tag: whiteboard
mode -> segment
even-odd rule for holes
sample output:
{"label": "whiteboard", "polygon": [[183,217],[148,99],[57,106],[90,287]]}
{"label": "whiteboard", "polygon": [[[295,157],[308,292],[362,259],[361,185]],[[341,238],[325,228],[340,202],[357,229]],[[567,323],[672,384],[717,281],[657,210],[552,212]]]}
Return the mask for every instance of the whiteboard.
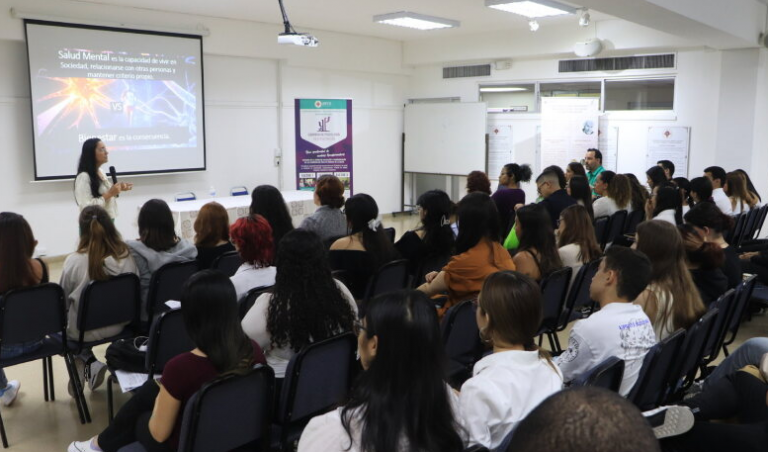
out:
{"label": "whiteboard", "polygon": [[406,104],[404,115],[404,126],[405,138],[403,171],[408,172],[454,175],[465,175],[474,170],[486,171],[486,127],[487,107],[485,103],[439,103],[435,104]]}

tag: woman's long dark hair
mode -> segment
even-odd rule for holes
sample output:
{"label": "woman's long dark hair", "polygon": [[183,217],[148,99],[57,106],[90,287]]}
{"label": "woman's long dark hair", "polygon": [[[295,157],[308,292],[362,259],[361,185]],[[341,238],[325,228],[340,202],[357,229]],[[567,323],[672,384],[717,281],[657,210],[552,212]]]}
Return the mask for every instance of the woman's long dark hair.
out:
{"label": "woman's long dark hair", "polygon": [[275,248],[279,248],[279,243],[283,236],[294,229],[291,217],[283,197],[279,190],[273,186],[269,185],[261,185],[254,188],[251,195],[252,199],[250,210],[251,215],[258,214],[264,217],[269,223],[272,228]]}
{"label": "woman's long dark hair", "polygon": [[423,209],[426,213],[421,222],[424,233],[423,242],[427,250],[427,256],[435,256],[452,255],[454,251],[455,238],[449,222],[453,208],[453,203],[445,192],[441,190],[431,190],[422,194],[417,201],[417,205]]}
{"label": "woman's long dark hair", "polygon": [[36,243],[30,226],[23,216],[12,212],[1,212],[0,217],[0,294],[11,289],[38,284],[31,261]]}
{"label": "woman's long dark hair", "polygon": [[313,342],[322,340],[343,332],[351,330],[354,319],[354,314],[348,302],[332,277],[326,251],[319,237],[314,232],[297,229],[285,235],[277,254],[276,264],[277,270],[275,283],[268,308],[267,319],[267,328],[271,336],[271,346],[278,348],[288,346],[296,352]]}
{"label": "woman's long dark hair", "polygon": [[242,329],[239,316],[235,289],[230,279],[219,271],[204,270],[194,274],[184,284],[180,300],[182,313],[187,333],[197,347],[206,354],[219,374],[228,373],[245,373],[251,368],[254,357],[254,350],[251,342]]}
{"label": "woman's long dark hair", "polygon": [[661,212],[665,210],[674,210],[675,216],[675,221],[678,225],[682,223],[682,198],[677,188],[672,186],[662,186],[657,189],[656,198],[656,206],[653,212],[653,216],[656,217]]}
{"label": "woman's long dark hair", "polygon": [[624,175],[630,180],[631,188],[631,203],[633,211],[639,211],[643,212],[647,201],[649,196],[648,192],[645,188],[639,181],[635,175],[631,173],[625,173]]}
{"label": "woman's long dark hair", "polygon": [[664,169],[657,165],[654,165],[646,171],[646,175],[650,182],[650,188],[652,189],[668,181]]}
{"label": "woman's long dark hair", "polygon": [[708,228],[718,235],[730,230],[734,225],[734,221],[732,217],[722,212],[714,203],[708,202],[700,202],[686,213],[684,217],[685,221],[700,228]]}
{"label": "woman's long dark hair", "polygon": [[457,216],[459,232],[456,241],[456,253],[461,254],[476,246],[483,239],[487,239],[491,242],[500,240],[500,223],[497,208],[491,197],[484,193],[476,192],[466,195],[459,203],[457,209]]}
{"label": "woman's long dark hair", "polygon": [[394,247],[392,242],[387,236],[382,225],[379,224],[374,227],[370,222],[377,219],[379,212],[378,207],[374,199],[369,195],[362,193],[350,197],[346,202],[345,207],[345,213],[350,229],[350,235],[361,233],[361,240],[364,248],[374,260],[375,268],[398,258],[398,253]]}
{"label": "woman's long dark hair", "polygon": [[165,201],[158,199],[151,199],[141,207],[138,218],[138,227],[141,242],[148,247],[156,251],[165,251],[175,246],[179,239],[175,232],[174,220],[169,207]]}
{"label": "woman's long dark hair", "polygon": [[360,375],[341,414],[342,424],[351,441],[357,441],[356,434],[360,435],[359,451],[364,452],[390,452],[400,450],[403,444],[408,444],[408,450],[428,452],[458,452],[463,450],[463,442],[457,431],[461,428],[454,416],[445,381],[445,355],[436,312],[433,304],[425,294],[417,291],[401,291],[380,295],[367,304],[365,315],[365,329],[359,332],[369,338],[378,337],[376,354],[368,370]]}
{"label": "woman's long dark hair", "polygon": [[538,261],[541,278],[548,276],[551,272],[562,267],[563,265],[559,255],[551,220],[548,212],[542,204],[530,204],[517,209],[517,221],[522,231],[519,236],[520,244],[518,248],[518,252],[528,251]]}
{"label": "woman's long dark hair", "polygon": [[569,183],[570,196],[581,203],[586,209],[591,219],[594,219],[594,212],[592,204],[592,190],[586,177],[578,175],[574,175],[571,179]]}
{"label": "woman's long dark hair", "polygon": [[96,162],[95,152],[98,145],[102,140],[99,138],[89,138],[83,144],[81,154],[78,165],[77,174],[84,172],[88,174],[90,179],[90,187],[91,193],[94,198],[98,198],[102,195],[99,192],[101,181],[100,177],[98,175],[98,169]]}

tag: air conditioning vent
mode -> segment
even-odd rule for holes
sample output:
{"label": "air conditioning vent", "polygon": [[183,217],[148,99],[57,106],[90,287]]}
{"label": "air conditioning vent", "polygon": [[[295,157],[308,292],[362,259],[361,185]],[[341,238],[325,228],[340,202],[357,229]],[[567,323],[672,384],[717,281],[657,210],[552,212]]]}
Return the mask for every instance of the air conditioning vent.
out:
{"label": "air conditioning vent", "polygon": [[559,73],[602,71],[617,71],[633,69],[648,69],[671,68],[675,67],[675,54],[664,54],[662,55],[634,56],[630,57],[603,58],[587,59],[565,60],[559,61]]}
{"label": "air conditioning vent", "polygon": [[491,73],[491,64],[485,64],[483,65],[449,67],[443,67],[443,79],[469,77],[489,76]]}

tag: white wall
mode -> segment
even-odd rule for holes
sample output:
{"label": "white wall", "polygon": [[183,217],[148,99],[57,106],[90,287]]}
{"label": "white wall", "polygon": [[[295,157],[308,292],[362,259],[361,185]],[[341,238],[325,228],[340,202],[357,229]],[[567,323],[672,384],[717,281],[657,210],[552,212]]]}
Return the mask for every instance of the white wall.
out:
{"label": "white wall", "polygon": [[[212,33],[204,39],[206,108],[205,117],[208,171],[202,173],[159,176],[133,177],[134,190],[120,198],[120,215],[116,224],[126,238],[137,237],[136,214],[141,203],[153,197],[171,200],[176,192],[191,190],[206,198],[210,186],[215,186],[221,197],[234,185],[244,185],[251,189],[258,184],[273,184],[287,190],[295,189],[294,174],[295,159],[293,102],[294,96],[353,98],[353,128],[355,191],[371,193],[384,213],[400,210],[399,192],[391,189],[400,186],[400,139],[402,132],[402,109],[410,71],[402,67],[402,47],[399,42],[327,32],[316,32],[322,43],[319,48],[312,49],[278,46],[275,38],[281,27],[266,24],[53,0],[12,0],[2,5],[38,13],[107,23],[117,21],[136,24],[193,28],[198,24],[204,24]],[[0,194],[0,211],[13,211],[23,214],[31,224],[42,251],[49,255],[67,254],[75,248],[77,237],[77,209],[72,197],[72,181],[33,183],[32,132],[26,55],[22,22],[3,13],[0,17],[0,120]],[[283,168],[274,167],[274,150],[281,146],[283,151]]]}

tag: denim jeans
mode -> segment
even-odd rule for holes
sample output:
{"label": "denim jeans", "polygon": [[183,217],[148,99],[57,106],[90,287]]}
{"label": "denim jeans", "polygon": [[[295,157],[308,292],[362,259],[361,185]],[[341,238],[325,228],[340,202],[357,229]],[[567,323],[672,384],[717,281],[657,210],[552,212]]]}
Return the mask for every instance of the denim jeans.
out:
{"label": "denim jeans", "polygon": [[765,353],[768,353],[768,338],[760,337],[749,339],[734,351],[721,363],[714,370],[704,381],[704,390],[713,384],[724,377],[734,373],[744,367],[750,365],[759,366],[760,360]]}
{"label": "denim jeans", "polygon": [[[24,354],[34,352],[42,346],[43,343],[42,340],[36,341],[5,346],[5,345],[0,348],[0,358],[5,359],[14,358]],[[1,368],[0,371],[0,390],[6,389],[8,381],[4,372]]]}

